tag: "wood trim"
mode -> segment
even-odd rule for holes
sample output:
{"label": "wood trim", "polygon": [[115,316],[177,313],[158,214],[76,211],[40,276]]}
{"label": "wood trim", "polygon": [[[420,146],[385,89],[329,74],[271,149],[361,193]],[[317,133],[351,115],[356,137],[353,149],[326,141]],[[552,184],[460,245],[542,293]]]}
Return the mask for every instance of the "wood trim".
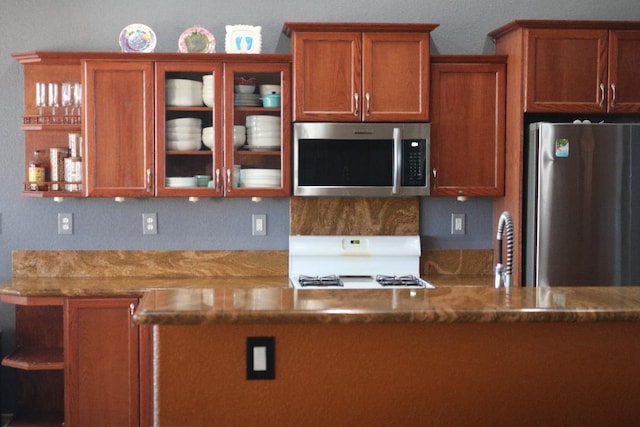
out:
{"label": "wood trim", "polygon": [[292,32],[299,32],[308,31],[319,32],[323,31],[330,32],[358,31],[377,32],[430,32],[439,26],[439,24],[427,23],[359,23],[337,22],[285,22],[281,31],[287,36],[291,36]]}

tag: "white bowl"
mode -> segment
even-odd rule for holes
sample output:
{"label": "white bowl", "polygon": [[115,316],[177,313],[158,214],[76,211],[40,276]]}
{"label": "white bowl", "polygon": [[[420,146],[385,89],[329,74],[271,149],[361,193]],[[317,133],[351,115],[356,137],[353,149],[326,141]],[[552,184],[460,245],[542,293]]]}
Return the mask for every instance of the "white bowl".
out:
{"label": "white bowl", "polygon": [[258,123],[280,123],[280,117],[278,116],[264,115],[251,115],[246,117],[246,124],[250,125]]}
{"label": "white bowl", "polygon": [[172,150],[184,151],[191,150],[199,150],[201,147],[202,141],[201,137],[197,139],[171,140],[167,140],[166,143],[167,149]]}
{"label": "white bowl", "polygon": [[167,79],[165,83],[165,87],[191,89],[193,88],[200,89],[202,88],[202,81],[199,81],[187,79]]}
{"label": "white bowl", "polygon": [[253,94],[255,91],[255,85],[244,85],[240,84],[242,85],[235,85],[234,88],[236,93],[247,94]]}
{"label": "white bowl", "polygon": [[259,86],[259,92],[261,96],[263,96],[271,94],[281,94],[281,86],[279,85],[264,84]]}
{"label": "white bowl", "polygon": [[213,75],[209,74],[207,75],[203,75],[202,78],[203,85],[212,85],[213,83]]}
{"label": "white bowl", "polygon": [[202,124],[202,120],[198,118],[193,118],[186,117],[182,118],[179,118],[167,120],[166,123],[167,128],[179,126],[185,126],[201,128]]}
{"label": "white bowl", "polygon": [[207,136],[203,135],[202,139],[202,143],[208,148],[211,149],[213,149],[214,141],[213,135]]}
{"label": "white bowl", "polygon": [[245,144],[246,140],[246,136],[244,135],[238,135],[234,134],[233,139],[233,145],[236,149],[237,148]]}
{"label": "white bowl", "polygon": [[205,94],[203,93],[202,97],[202,101],[205,105],[209,107],[213,107],[214,103],[214,98],[212,94]]}
{"label": "white bowl", "polygon": [[169,106],[201,106],[203,102],[201,89],[189,89],[173,88],[168,87],[166,91],[166,104]]}

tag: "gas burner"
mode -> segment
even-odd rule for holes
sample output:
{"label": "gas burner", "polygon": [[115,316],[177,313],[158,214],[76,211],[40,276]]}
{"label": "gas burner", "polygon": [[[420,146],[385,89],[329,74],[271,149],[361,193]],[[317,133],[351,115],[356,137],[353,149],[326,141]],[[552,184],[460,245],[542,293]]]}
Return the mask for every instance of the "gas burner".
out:
{"label": "gas burner", "polygon": [[300,275],[298,281],[299,285],[302,287],[314,286],[323,287],[332,287],[330,286],[338,287],[342,287],[344,286],[342,282],[337,275],[317,276],[308,276]]}
{"label": "gas burner", "polygon": [[386,287],[404,287],[402,286],[411,287],[422,287],[424,286],[421,280],[416,277],[412,275],[395,276],[381,275],[377,275],[376,280],[381,286]]}

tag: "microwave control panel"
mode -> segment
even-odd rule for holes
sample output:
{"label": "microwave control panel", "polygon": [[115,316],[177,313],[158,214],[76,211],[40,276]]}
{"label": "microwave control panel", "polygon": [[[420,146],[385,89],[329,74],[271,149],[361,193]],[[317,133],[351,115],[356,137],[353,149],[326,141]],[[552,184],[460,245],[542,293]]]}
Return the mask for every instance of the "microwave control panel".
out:
{"label": "microwave control panel", "polygon": [[402,165],[403,165],[402,174],[402,186],[426,186],[426,140],[412,140],[403,140],[402,154],[403,158]]}

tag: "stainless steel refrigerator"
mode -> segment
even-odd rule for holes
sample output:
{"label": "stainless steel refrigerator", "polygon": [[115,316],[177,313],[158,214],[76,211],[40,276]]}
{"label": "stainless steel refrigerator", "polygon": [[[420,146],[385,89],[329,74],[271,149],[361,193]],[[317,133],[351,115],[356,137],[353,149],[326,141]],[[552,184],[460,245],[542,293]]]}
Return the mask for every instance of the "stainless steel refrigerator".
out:
{"label": "stainless steel refrigerator", "polygon": [[524,281],[525,286],[609,286],[640,285],[640,123],[601,123],[597,124],[579,123],[555,123],[540,122],[531,124],[527,150],[525,217],[526,231],[524,238],[525,253],[523,261]]}

